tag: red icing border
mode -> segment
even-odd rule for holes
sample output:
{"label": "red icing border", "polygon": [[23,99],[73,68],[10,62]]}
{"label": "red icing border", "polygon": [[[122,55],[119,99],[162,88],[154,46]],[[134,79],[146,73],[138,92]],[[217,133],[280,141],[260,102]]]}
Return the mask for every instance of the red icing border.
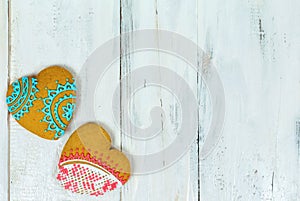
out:
{"label": "red icing border", "polygon": [[[120,171],[118,171],[112,168],[107,164],[99,159],[96,159],[96,157],[91,157],[90,153],[87,153],[87,155],[84,155],[83,151],[80,155],[77,151],[76,154],[70,153],[69,157],[65,154],[61,156],[59,163],[59,167],[60,169],[62,165],[61,164],[68,161],[73,160],[84,160],[90,162],[103,168],[116,177],[122,184],[123,185],[128,181],[130,176],[128,173],[125,173],[119,172],[123,170],[121,168]],[[123,174],[124,176],[121,175]],[[127,180],[126,178],[127,175]]]}

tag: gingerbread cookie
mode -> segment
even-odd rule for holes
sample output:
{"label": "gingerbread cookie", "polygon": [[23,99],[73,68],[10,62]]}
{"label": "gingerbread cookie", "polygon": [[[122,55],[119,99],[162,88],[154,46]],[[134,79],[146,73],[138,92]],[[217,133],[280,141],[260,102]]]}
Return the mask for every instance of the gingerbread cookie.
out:
{"label": "gingerbread cookie", "polygon": [[8,106],[8,110],[20,125],[40,137],[51,140],[56,140],[63,136],[68,125],[72,118],[75,107],[76,89],[75,81],[71,73],[67,70],[59,66],[52,66],[43,70],[36,76],[25,76],[12,83],[8,88],[6,101]]}
{"label": "gingerbread cookie", "polygon": [[61,185],[66,189],[76,193],[98,196],[122,186],[127,182],[130,176],[130,163],[126,156],[121,152],[115,149],[111,148],[111,139],[108,133],[100,126],[94,123],[89,123],[80,127],[71,135],[62,152],[58,167],[59,167],[59,171],[57,178]]}

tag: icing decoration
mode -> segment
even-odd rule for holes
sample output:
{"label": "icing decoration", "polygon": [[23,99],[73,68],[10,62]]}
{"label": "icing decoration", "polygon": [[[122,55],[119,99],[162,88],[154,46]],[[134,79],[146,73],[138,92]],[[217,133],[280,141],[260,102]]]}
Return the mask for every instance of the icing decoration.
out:
{"label": "icing decoration", "polygon": [[[33,106],[33,103],[36,99],[37,101],[36,94],[38,91],[37,87],[36,89],[37,80],[34,78],[29,79],[28,77],[23,77],[21,82],[19,80],[14,82],[12,85],[13,85],[13,91],[12,95],[7,97],[7,102],[10,106],[8,108],[9,112],[13,113],[13,117],[17,120],[21,120],[19,119],[24,116],[24,114],[29,112],[29,108]],[[20,96],[21,96],[17,101],[15,100]],[[22,89],[22,93],[20,93],[20,92],[21,87]],[[17,103],[13,104],[11,104],[15,102]],[[21,85],[22,82],[22,88]]]}
{"label": "icing decoration", "polygon": [[111,139],[108,133],[100,126],[94,123],[89,123],[80,127],[71,135],[62,152],[58,167],[59,171],[57,179],[62,186],[67,190],[69,190],[74,193],[86,194],[94,196],[99,196],[122,186],[129,180],[130,174],[130,163],[126,156],[121,152],[115,149],[111,148]]}
{"label": "icing decoration", "polygon": [[76,83],[71,73],[65,69],[59,66],[52,66],[43,70],[36,76],[25,76],[13,82],[8,88],[6,101],[8,105],[8,110],[20,125],[40,137],[51,140],[56,140],[63,136],[68,125],[72,118],[75,109],[76,89]]}

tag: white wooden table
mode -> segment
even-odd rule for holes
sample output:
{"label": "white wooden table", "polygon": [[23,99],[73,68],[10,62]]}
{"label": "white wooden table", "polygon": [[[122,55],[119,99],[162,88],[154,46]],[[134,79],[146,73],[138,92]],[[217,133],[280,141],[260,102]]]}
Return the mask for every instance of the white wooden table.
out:
{"label": "white wooden table", "polygon": [[[296,122],[300,116],[300,11],[300,1],[296,0],[230,0],[226,1],[216,0],[143,0],[91,0],[87,1],[61,0],[0,0],[0,66],[1,94],[0,105],[1,109],[0,128],[0,200],[25,201],[103,200],[112,201],[180,201],[201,200],[205,201],[230,200],[256,201],[261,200],[287,201],[300,200],[300,133],[296,128]],[[167,30],[181,34],[196,43],[209,54],[219,73],[223,83],[226,97],[226,116],[221,139],[212,153],[203,160],[199,160],[198,149],[202,146],[209,121],[203,120],[199,121],[199,126],[203,129],[186,155],[168,169],[145,175],[134,175],[122,189],[109,193],[101,198],[85,197],[65,192],[55,180],[57,162],[62,148],[70,135],[70,132],[61,140],[54,142],[41,140],[28,132],[19,125],[7,113],[5,98],[7,84],[22,76],[37,73],[47,66],[57,64],[67,66],[77,74],[88,57],[95,49],[108,40],[124,32],[149,28]],[[119,68],[113,70],[99,87],[98,119],[110,128],[115,147],[121,147],[131,152],[156,151],[164,148],[174,136],[168,136],[170,127],[166,129],[160,137],[160,143],[140,145],[133,141],[124,139],[118,128],[112,124],[110,111],[105,104],[109,102],[103,94],[110,93],[111,82],[117,82],[119,76],[130,71],[138,65],[140,60],[134,56],[127,56],[125,60],[118,61]],[[180,119],[174,109],[175,99],[167,95],[164,91],[150,90],[148,96],[142,95],[136,97],[133,102],[134,108],[132,120],[140,125],[149,125],[149,117],[147,113],[153,105],[162,105],[167,117],[172,117],[173,127]],[[199,93],[199,100],[202,105],[201,114],[207,116],[211,115],[211,109],[206,104],[209,98],[202,90],[200,80],[184,66],[177,65],[173,68]],[[119,46],[126,52],[131,48],[131,38],[124,38]],[[148,57],[145,52],[144,58],[146,62],[163,60],[159,54]],[[122,92],[122,97],[130,96],[130,80]]]}

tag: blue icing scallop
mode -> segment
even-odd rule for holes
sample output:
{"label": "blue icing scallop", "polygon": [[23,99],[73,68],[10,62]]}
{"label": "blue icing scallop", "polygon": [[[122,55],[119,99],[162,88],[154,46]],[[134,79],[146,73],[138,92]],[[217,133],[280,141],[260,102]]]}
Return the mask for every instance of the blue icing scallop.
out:
{"label": "blue icing scallop", "polygon": [[[50,131],[55,131],[55,134],[54,139],[55,139],[59,138],[64,135],[65,131],[63,130],[65,129],[67,125],[63,122],[59,114],[58,110],[60,105],[64,103],[65,104],[61,107],[64,113],[62,116],[64,118],[69,122],[71,120],[75,107],[75,103],[74,105],[73,100],[77,97],[70,93],[67,93],[67,91],[76,91],[76,86],[75,81],[71,84],[68,80],[65,85],[57,84],[57,85],[56,89],[52,90],[53,89],[48,89],[48,97],[42,100],[45,106],[41,111],[45,114],[45,115],[41,122],[46,122],[48,123],[48,127],[45,131],[45,132]],[[59,98],[57,102],[54,102],[54,99],[59,95],[63,93],[65,93],[66,94]],[[54,106],[53,111],[54,115],[52,114],[52,110],[51,108],[53,104]]]}

